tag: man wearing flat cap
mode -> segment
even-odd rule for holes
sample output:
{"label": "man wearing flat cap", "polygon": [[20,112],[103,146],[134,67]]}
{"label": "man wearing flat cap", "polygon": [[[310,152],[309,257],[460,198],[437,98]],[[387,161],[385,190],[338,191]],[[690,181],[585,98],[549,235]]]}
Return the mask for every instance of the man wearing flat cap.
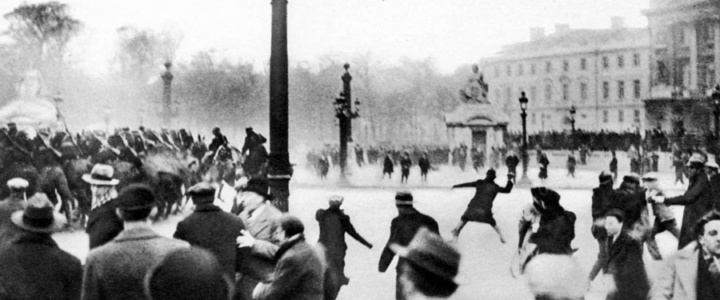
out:
{"label": "man wearing flat cap", "polygon": [[325,257],[330,269],[334,273],[334,277],[339,282],[331,287],[326,286],[326,290],[331,289],[330,298],[324,300],[334,300],[337,296],[342,285],[346,285],[349,281],[344,272],[345,262],[345,258],[347,247],[345,240],[346,233],[370,249],[374,246],[359,235],[350,221],[350,217],[343,212],[340,208],[344,199],[341,195],[334,195],[329,198],[329,207],[326,209],[319,209],[316,213],[316,219],[319,223],[320,233],[318,243],[324,247],[325,251]]}
{"label": "man wearing flat cap", "polygon": [[219,207],[212,204],[215,198],[215,189],[212,184],[205,182],[201,182],[188,189],[187,195],[191,198],[195,206],[194,212],[178,223],[174,238],[189,242],[193,246],[201,247],[208,250],[215,255],[228,278],[235,279],[236,252],[236,238],[241,231],[245,228],[241,219],[237,216],[224,211]]}
{"label": "man wearing flat cap", "polygon": [[400,278],[403,296],[407,300],[439,298],[449,298],[456,290],[458,285],[454,280],[458,273],[461,255],[455,248],[446,242],[438,235],[423,227],[419,229],[414,237],[407,247],[396,244],[390,245],[391,249],[400,257],[404,258],[406,262],[402,267],[402,274]]}
{"label": "man wearing flat cap", "polygon": [[506,186],[502,188],[495,183],[496,174],[494,169],[489,169],[486,174],[486,178],[471,182],[455,185],[451,188],[474,187],[476,190],[475,195],[470,201],[466,210],[457,226],[451,231],[456,240],[460,232],[469,221],[489,224],[498,234],[502,243],[505,243],[506,241],[501,231],[497,225],[492,212],[493,203],[498,193],[510,193],[513,187],[513,182],[515,177],[515,173],[508,173]]}
{"label": "man wearing flat cap", "polygon": [[[408,192],[397,192],[395,200],[399,215],[392,220],[389,239],[381,255],[378,266],[379,271],[383,273],[387,270],[393,259],[395,254],[389,247],[394,244],[405,246],[409,245],[412,239],[419,230],[424,227],[435,234],[439,234],[438,224],[432,217],[422,214],[413,207],[413,196]],[[396,300],[404,300],[403,289],[401,283],[401,277],[406,259],[400,256],[396,268]]]}
{"label": "man wearing flat cap", "polygon": [[42,193],[37,193],[27,201],[27,205],[24,210],[13,213],[11,217],[11,224],[18,233],[0,251],[0,299],[34,300],[39,299],[78,299],[80,295],[82,279],[82,269],[79,259],[59,248],[55,241],[51,237],[52,233],[60,230],[65,222],[64,216],[54,213],[53,203]]}
{"label": "man wearing flat cap", "polygon": [[702,155],[698,154],[693,154],[690,158],[687,164],[687,173],[689,177],[689,185],[687,191],[682,195],[673,197],[657,196],[658,195],[651,196],[651,201],[668,205],[680,205],[685,206],[678,245],[678,249],[682,249],[695,239],[696,235],[694,227],[700,218],[713,209],[713,203],[712,194],[707,177],[704,170],[705,161]]}
{"label": "man wearing flat cap", "polygon": [[155,196],[148,186],[141,184],[131,184],[124,188],[117,197],[118,204],[115,211],[123,222],[124,230],[114,239],[104,245],[90,251],[86,261],[83,278],[82,300],[98,299],[144,299],[143,286],[144,279],[149,269],[161,261],[166,255],[174,250],[190,246],[186,242],[160,236],[150,228],[149,216],[156,204]]}

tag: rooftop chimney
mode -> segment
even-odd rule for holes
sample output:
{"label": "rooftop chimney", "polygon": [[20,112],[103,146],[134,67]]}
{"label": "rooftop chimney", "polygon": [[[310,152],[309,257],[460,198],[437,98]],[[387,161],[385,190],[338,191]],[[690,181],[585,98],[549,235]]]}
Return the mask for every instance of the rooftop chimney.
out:
{"label": "rooftop chimney", "polygon": [[614,30],[619,30],[624,29],[624,17],[614,16],[612,17],[611,18],[611,29]]}
{"label": "rooftop chimney", "polygon": [[530,28],[530,39],[531,41],[535,41],[543,39],[545,36],[545,32],[544,28],[540,27],[532,27],[534,28]]}
{"label": "rooftop chimney", "polygon": [[566,33],[570,31],[570,27],[569,24],[555,24],[555,33],[558,34],[562,34]]}

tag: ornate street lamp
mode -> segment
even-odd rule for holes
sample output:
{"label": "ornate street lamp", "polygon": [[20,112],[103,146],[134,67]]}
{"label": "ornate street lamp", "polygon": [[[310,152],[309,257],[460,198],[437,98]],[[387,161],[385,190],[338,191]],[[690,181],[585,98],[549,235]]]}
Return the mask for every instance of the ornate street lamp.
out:
{"label": "ornate street lamp", "polygon": [[343,90],[340,94],[340,97],[335,99],[333,103],[337,117],[339,121],[340,149],[340,157],[341,179],[342,181],[346,180],[347,152],[347,143],[352,141],[352,119],[359,117],[359,110],[360,102],[356,99],[355,103],[355,108],[353,111],[351,96],[351,87],[350,83],[353,77],[348,72],[350,65],[346,63],[344,66],[345,72],[341,78],[343,82]]}
{"label": "ornate street lamp", "polygon": [[522,130],[523,134],[522,139],[523,139],[522,144],[521,159],[522,157],[523,172],[522,176],[519,182],[518,181],[518,186],[528,187],[532,185],[532,184],[527,175],[528,163],[529,158],[528,155],[528,147],[527,138],[526,121],[527,115],[526,111],[529,100],[526,96],[525,91],[522,91],[519,100],[521,110],[522,126]]}

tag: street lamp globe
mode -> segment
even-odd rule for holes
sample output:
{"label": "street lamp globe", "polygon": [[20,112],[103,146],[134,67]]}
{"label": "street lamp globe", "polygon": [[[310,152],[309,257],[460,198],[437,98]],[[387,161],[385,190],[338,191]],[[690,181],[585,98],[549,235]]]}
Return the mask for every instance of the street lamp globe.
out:
{"label": "street lamp globe", "polygon": [[521,109],[524,111],[528,108],[527,107],[529,101],[524,91],[521,92],[521,96],[519,99]]}
{"label": "street lamp globe", "polygon": [[576,112],[576,108],[573,106],[572,105],[569,111],[569,113],[572,115],[570,116],[574,116]]}

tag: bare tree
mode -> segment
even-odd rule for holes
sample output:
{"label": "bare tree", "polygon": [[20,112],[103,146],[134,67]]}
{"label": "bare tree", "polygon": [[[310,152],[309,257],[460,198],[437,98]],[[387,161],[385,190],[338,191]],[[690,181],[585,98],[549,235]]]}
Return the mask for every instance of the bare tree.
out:
{"label": "bare tree", "polygon": [[12,11],[3,16],[9,23],[9,28],[3,33],[15,41],[33,56],[35,63],[43,63],[49,58],[61,62],[64,53],[65,47],[72,37],[76,35],[82,26],[81,22],[68,14],[68,5],[60,2],[52,1],[47,3],[29,4],[25,3],[19,6]]}

